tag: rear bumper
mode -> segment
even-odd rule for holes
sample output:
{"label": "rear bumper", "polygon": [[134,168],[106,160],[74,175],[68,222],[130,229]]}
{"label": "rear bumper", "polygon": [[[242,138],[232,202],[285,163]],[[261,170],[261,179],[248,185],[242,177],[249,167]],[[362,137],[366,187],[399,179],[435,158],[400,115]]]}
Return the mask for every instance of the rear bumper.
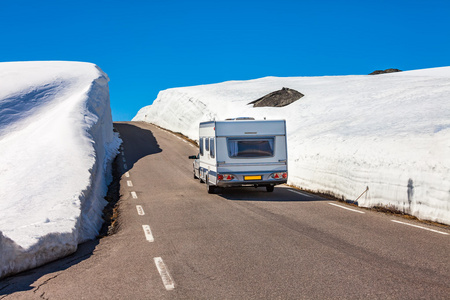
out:
{"label": "rear bumper", "polygon": [[[234,180],[217,180],[216,176],[216,185],[219,187],[231,187],[254,186],[266,186],[273,185],[271,186],[287,183],[287,178],[279,178],[275,179],[270,176],[275,172],[254,172],[236,173],[232,173],[226,172],[226,174],[230,174],[234,176]],[[253,180],[244,180],[249,176],[257,176],[261,179]],[[279,172],[288,172],[286,171],[276,171]]]}
{"label": "rear bumper", "polygon": [[265,180],[245,181],[239,181],[235,180],[229,181],[218,181],[217,184],[218,187],[247,187],[245,186],[251,187],[266,186],[273,185],[277,185],[287,183],[287,179],[283,180]]}

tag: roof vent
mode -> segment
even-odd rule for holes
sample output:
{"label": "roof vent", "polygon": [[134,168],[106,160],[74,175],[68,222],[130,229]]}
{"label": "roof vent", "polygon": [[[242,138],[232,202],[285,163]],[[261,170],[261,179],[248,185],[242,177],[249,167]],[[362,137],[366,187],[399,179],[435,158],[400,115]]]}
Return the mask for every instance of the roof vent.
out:
{"label": "roof vent", "polygon": [[237,118],[228,118],[225,120],[256,120],[252,117],[239,117]]}

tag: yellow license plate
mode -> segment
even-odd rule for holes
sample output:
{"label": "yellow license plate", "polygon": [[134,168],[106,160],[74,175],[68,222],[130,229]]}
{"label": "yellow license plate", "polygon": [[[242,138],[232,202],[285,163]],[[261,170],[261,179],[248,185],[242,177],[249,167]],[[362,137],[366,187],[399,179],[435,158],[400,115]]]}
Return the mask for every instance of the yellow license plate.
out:
{"label": "yellow license plate", "polygon": [[260,175],[258,176],[244,176],[244,180],[261,180],[262,178],[262,176]]}

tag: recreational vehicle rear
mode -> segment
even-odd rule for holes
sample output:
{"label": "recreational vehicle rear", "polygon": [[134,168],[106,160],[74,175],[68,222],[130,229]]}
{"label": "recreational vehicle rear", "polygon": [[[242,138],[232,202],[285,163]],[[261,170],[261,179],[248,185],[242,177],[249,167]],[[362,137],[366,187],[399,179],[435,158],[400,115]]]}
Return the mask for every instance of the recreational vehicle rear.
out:
{"label": "recreational vehicle rear", "polygon": [[193,166],[194,177],[206,183],[208,193],[213,193],[216,187],[260,186],[265,187],[268,192],[272,192],[275,185],[287,183],[287,159],[286,126],[285,120],[256,120],[248,118],[239,118],[230,120],[202,122],[199,126],[199,155],[190,157],[195,159]]}

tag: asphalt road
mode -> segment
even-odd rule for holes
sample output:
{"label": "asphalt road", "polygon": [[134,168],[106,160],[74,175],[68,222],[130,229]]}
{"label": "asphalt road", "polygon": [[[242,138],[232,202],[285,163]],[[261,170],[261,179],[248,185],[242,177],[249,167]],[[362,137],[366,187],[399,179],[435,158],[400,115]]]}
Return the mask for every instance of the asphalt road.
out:
{"label": "asphalt road", "polygon": [[284,186],[276,187],[274,193],[267,193],[264,188],[241,188],[226,190],[218,194],[207,194],[205,186],[192,177],[192,162],[186,158],[197,153],[197,148],[172,134],[146,123],[115,123],[124,141],[124,151],[120,158],[122,170],[119,231],[115,235],[83,244],[74,255],[42,267],[0,281],[0,299],[450,299],[450,230],[355,207],[328,200]]}

